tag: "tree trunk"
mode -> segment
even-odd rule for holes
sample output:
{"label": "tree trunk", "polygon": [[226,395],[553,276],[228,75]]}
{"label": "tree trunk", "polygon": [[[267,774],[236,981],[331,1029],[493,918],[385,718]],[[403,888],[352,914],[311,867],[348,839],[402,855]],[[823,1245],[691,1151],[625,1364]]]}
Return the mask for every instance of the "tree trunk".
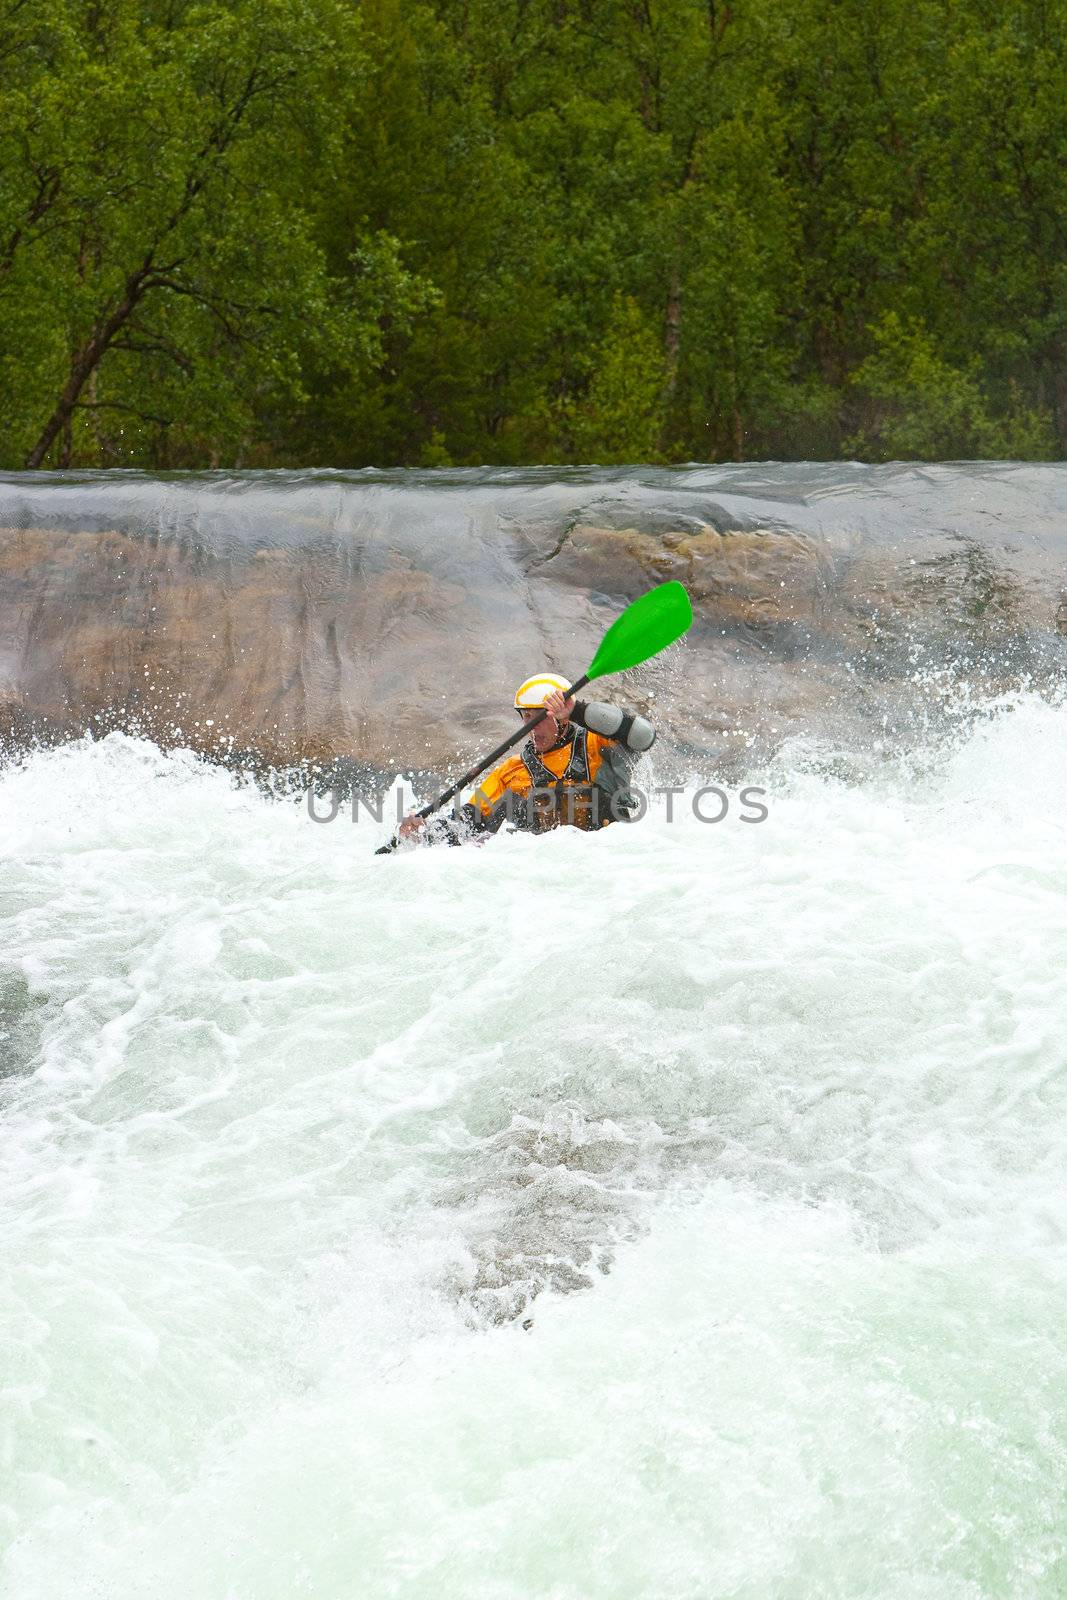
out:
{"label": "tree trunk", "polygon": [[673,401],[677,383],[680,343],[682,294],[679,268],[675,265],[672,269],[667,298],[664,345],[665,365],[665,398],[668,405]]}
{"label": "tree trunk", "polygon": [[1049,366],[1051,380],[1053,425],[1058,446],[1062,453],[1067,457],[1067,371],[1061,353],[1054,349]]}
{"label": "tree trunk", "polygon": [[25,466],[29,470],[39,468],[52,445],[61,432],[68,427],[83,386],[96,369],[112,340],[131,315],[144,294],[151,266],[150,260],[127,280],[122,299],[112,312],[102,321],[98,321],[84,345],[72,357],[69,379],[54,410],[37,441],[26,457]]}
{"label": "tree trunk", "polygon": [[676,264],[672,269],[668,290],[665,320],[664,347],[664,367],[665,371],[659,445],[662,452],[667,452],[671,447],[671,432],[674,400],[677,388],[680,345],[682,293],[680,272]]}

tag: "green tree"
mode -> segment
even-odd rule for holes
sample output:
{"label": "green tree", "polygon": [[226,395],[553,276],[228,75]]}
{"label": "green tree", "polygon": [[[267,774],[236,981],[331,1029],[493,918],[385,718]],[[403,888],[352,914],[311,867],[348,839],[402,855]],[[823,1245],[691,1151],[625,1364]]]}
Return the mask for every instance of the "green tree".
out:
{"label": "green tree", "polygon": [[515,421],[536,399],[545,353],[547,292],[543,280],[543,214],[531,200],[529,175],[496,121],[492,85],[474,68],[467,47],[430,8],[395,0],[366,0],[361,12],[369,72],[364,91],[352,104],[344,127],[341,174],[324,212],[323,233],[332,270],[343,277],[350,238],[369,228],[397,239],[408,270],[433,287],[416,318],[389,319],[383,331],[382,357],[373,370],[318,369],[313,397],[298,424],[302,459],[337,464],[383,461],[471,463],[522,458],[523,445],[515,436]]}
{"label": "green tree", "polygon": [[965,368],[955,366],[940,356],[930,335],[919,323],[904,324],[896,313],[887,313],[874,331],[876,351],[861,364],[851,378],[869,400],[869,425],[844,445],[852,454],[873,459],[927,457],[948,459],[1044,457],[1053,454],[1054,440],[1047,413],[1026,406],[1017,390],[1010,398],[1010,407],[994,409],[984,392],[979,359],[974,356]]}
{"label": "green tree", "polygon": [[332,0],[0,0],[0,460],[5,464],[366,464],[696,457],[1063,453],[1067,446],[1067,237],[1060,178],[1067,158],[1067,8],[1057,0],[1018,0],[1007,12],[985,0],[835,0]]}
{"label": "green tree", "polygon": [[335,167],[340,145],[335,108],[350,99],[365,67],[353,14],[334,0],[260,0],[256,3],[142,6],[135,0],[104,0],[87,8],[54,2],[28,23],[16,4],[8,53],[18,72],[3,100],[0,311],[4,381],[0,409],[5,458],[12,464],[219,460],[255,448],[257,417],[270,402],[300,403],[304,364],[311,353],[346,367],[372,362],[380,352],[382,315],[404,318],[418,304],[419,294],[389,238],[351,239],[347,276],[332,276],[314,235],[307,176]]}
{"label": "green tree", "polygon": [[590,362],[589,380],[583,396],[558,401],[545,422],[549,458],[615,464],[657,460],[662,431],[666,381],[666,363],[659,334],[651,329],[634,298],[616,294],[608,327]]}
{"label": "green tree", "polygon": [[1036,0],[1002,13],[970,0],[949,14],[944,69],[927,88],[923,156],[927,179],[924,203],[909,229],[916,257],[928,277],[936,271],[940,291],[931,324],[948,358],[959,366],[975,362],[993,414],[1009,419],[1022,406],[1044,419],[1048,453],[1067,454],[1067,215],[1063,203],[1063,172],[1067,154],[1067,13],[1062,5]]}

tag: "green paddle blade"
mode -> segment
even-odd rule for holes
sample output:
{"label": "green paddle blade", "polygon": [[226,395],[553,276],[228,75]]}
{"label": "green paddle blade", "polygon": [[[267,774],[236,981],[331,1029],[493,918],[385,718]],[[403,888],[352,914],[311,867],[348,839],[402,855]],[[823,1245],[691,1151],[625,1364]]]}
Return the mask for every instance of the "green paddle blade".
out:
{"label": "green paddle blade", "polygon": [[693,619],[692,607],[687,592],[681,583],[673,580],[659,585],[638,598],[619,616],[605,634],[586,675],[588,680],[626,670],[647,660],[681,637],[691,626]]}

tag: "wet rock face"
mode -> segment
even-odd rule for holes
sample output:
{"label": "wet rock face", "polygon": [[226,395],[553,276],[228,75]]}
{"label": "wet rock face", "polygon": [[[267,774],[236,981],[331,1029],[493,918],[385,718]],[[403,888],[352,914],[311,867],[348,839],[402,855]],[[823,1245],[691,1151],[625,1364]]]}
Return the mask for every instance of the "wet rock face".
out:
{"label": "wet rock face", "polygon": [[131,475],[13,475],[0,481],[0,732],[16,741],[119,726],[215,753],[239,748],[272,765],[348,758],[376,769],[444,771],[513,730],[513,685],[542,664],[577,676],[621,606],[656,582],[678,577],[692,595],[697,622],[686,643],[602,691],[651,711],[683,764],[715,768],[796,733],[824,733],[847,745],[925,715],[930,674],[997,687],[1023,676],[1056,683],[1067,661],[1067,468],[859,469],[845,466],[630,473],[273,474],[155,481]]}
{"label": "wet rock face", "polygon": [[[117,532],[72,534],[31,531],[0,536],[0,627],[8,641],[1,684],[8,729],[34,727],[68,733],[93,725],[137,727],[161,742],[214,751],[232,741],[276,764],[349,752],[373,764],[392,761],[397,739],[417,757],[445,758],[446,744],[416,746],[436,730],[402,703],[405,680],[416,689],[454,627],[464,596],[456,585],[434,584],[426,573],[398,567],[356,578],[338,549],[258,550],[249,560]],[[405,675],[401,662],[410,653],[413,671]]]}

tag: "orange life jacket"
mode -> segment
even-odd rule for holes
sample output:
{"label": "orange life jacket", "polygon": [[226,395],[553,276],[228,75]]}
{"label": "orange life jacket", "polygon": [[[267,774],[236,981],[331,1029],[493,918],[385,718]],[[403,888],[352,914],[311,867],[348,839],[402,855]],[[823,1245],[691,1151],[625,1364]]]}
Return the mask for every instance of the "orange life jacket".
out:
{"label": "orange life jacket", "polygon": [[539,833],[566,823],[590,832],[613,821],[608,794],[594,785],[605,747],[613,741],[584,729],[575,729],[573,739],[544,753],[537,752],[530,740],[519,755],[508,758],[482,780],[471,802],[485,821],[508,801],[509,793],[514,799],[516,824]]}

